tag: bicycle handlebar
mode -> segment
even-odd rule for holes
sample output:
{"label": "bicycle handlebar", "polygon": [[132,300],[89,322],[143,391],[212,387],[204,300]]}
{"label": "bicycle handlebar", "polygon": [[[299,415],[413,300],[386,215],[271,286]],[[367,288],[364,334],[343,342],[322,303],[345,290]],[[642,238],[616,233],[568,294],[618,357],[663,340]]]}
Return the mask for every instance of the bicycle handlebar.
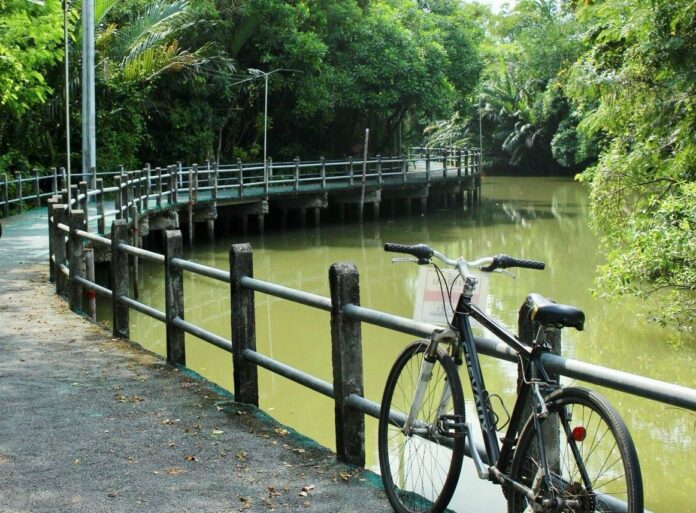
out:
{"label": "bicycle handlebar", "polygon": [[451,259],[439,252],[434,250],[425,244],[407,245],[395,243],[384,243],[384,250],[388,252],[393,252],[407,254],[415,257],[420,265],[429,264],[434,256],[448,265],[457,266],[462,263],[472,267],[479,267],[481,271],[488,272],[492,272],[498,269],[503,269],[515,267],[543,270],[546,265],[542,262],[520,259],[502,254],[491,257],[486,257],[469,262],[460,257],[459,259]]}

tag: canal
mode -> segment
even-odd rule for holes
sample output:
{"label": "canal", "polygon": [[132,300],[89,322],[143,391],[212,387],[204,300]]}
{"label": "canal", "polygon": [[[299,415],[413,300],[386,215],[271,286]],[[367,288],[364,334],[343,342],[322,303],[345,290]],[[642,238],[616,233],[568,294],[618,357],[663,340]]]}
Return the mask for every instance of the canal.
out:
{"label": "canal", "polygon": [[[510,326],[516,326],[517,311],[527,292],[537,291],[560,302],[581,306],[588,319],[585,332],[565,331],[563,335],[563,355],[696,388],[694,369],[696,350],[692,341],[680,340],[673,331],[647,323],[651,303],[627,298],[611,303],[591,295],[596,269],[603,262],[597,239],[587,227],[587,190],[581,185],[564,179],[534,178],[487,178],[483,185],[483,204],[476,214],[449,210],[431,212],[426,216],[382,218],[379,222],[325,226],[223,240],[195,247],[186,258],[222,269],[228,268],[228,248],[232,242],[250,242],[254,250],[255,277],[328,297],[328,266],[337,261],[353,261],[359,268],[362,306],[411,317],[418,267],[411,264],[394,265],[382,248],[383,242],[426,243],[450,256],[463,255],[469,258],[500,253],[546,261],[546,271],[517,270],[515,280],[499,274],[490,278],[485,308]],[[621,413],[633,435],[642,464],[647,508],[656,513],[694,512],[696,461],[696,417],[693,413],[605,389],[604,393]],[[331,351],[328,313],[256,294],[257,347],[260,352],[331,382]],[[275,418],[328,447],[334,446],[333,403],[328,399],[260,369],[260,407]],[[185,273],[185,319],[224,337],[230,337],[229,289],[226,285]],[[371,326],[363,326],[363,342],[366,397],[379,402],[390,365],[410,338]],[[502,512],[506,509],[499,489],[474,479],[472,467],[467,465],[451,507],[457,512]],[[187,335],[187,365],[226,389],[232,388],[231,356]],[[515,366],[484,357],[484,372],[489,390],[500,394],[510,411],[517,379]],[[151,319],[131,311],[131,337],[154,352],[164,354],[164,326]],[[143,264],[139,300],[156,308],[164,310],[163,279],[160,267]],[[367,466],[377,472],[376,421],[368,419],[366,430]],[[467,404],[467,416],[475,418],[473,405]]]}

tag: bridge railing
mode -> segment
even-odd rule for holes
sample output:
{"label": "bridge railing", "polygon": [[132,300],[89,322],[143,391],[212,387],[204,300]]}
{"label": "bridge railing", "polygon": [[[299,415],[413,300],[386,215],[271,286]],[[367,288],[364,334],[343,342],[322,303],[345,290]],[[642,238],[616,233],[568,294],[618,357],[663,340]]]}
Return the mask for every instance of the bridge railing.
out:
{"label": "bridge railing", "polygon": [[[234,392],[236,400],[258,405],[257,366],[262,367],[336,400],[336,451],[341,460],[364,465],[364,414],[379,417],[379,404],[363,396],[361,323],[367,323],[419,337],[429,337],[435,327],[391,314],[360,306],[358,274],[354,265],[346,263],[334,264],[329,272],[331,297],[325,297],[254,278],[252,249],[248,244],[232,245],[229,254],[229,269],[223,270],[184,260],[181,233],[177,230],[163,232],[164,255],[133,246],[133,224],[124,219],[113,221],[112,240],[85,230],[83,210],[74,210],[69,217],[66,208],[54,198],[50,204],[49,224],[51,265],[57,293],[68,297],[71,310],[82,312],[88,299],[96,294],[112,300],[112,330],[116,337],[129,338],[129,311],[134,310],[166,324],[167,360],[174,365],[186,365],[184,337],[186,333],[233,353]],[[333,383],[329,383],[257,352],[255,328],[255,296],[257,292],[331,313],[331,332]],[[696,412],[696,390],[548,353],[541,358],[549,371]],[[184,320],[183,272],[189,272],[228,284],[230,288],[231,340]],[[131,294],[129,285],[133,270],[131,256],[149,261],[164,267],[165,312],[140,302]],[[94,277],[86,276],[85,249],[98,247],[111,252],[111,286],[98,285]],[[477,337],[475,346],[483,354],[516,363],[515,354],[503,342]]]}

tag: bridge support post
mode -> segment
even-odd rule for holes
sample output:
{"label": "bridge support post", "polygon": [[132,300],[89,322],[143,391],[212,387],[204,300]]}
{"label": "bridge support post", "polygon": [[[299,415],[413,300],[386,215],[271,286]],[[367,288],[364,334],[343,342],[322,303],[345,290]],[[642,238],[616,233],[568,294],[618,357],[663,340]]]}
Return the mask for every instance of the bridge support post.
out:
{"label": "bridge support post", "polygon": [[129,307],[120,301],[122,297],[128,297],[129,291],[129,276],[128,255],[117,248],[120,243],[130,244],[130,234],[128,222],[124,219],[120,219],[112,222],[111,272],[112,290],[112,302],[113,336],[119,338],[129,338]]}
{"label": "bridge support post", "polygon": [[365,425],[364,414],[349,407],[346,401],[351,394],[363,397],[363,364],[362,359],[361,322],[349,318],[342,312],[347,304],[359,305],[359,276],[357,268],[351,263],[334,263],[329,270],[329,278],[332,304],[331,323],[333,382],[335,402],[336,457],[341,461],[361,466],[365,465],[365,446],[364,435]]}
{"label": "bridge support post", "polygon": [[258,406],[258,374],[256,365],[246,360],[243,354],[246,349],[256,351],[255,328],[255,312],[254,291],[242,286],[241,281],[243,277],[253,277],[253,252],[250,244],[235,244],[230,247],[229,253],[231,308],[231,327],[233,350],[233,363],[234,395],[236,401]]}
{"label": "bridge support post", "polygon": [[84,230],[84,226],[85,214],[83,210],[72,210],[70,220],[70,230],[68,246],[68,255],[70,275],[69,290],[70,290],[69,303],[70,309],[75,312],[82,312],[83,286],[75,279],[78,277],[85,278],[85,267],[83,243],[82,238],[76,234],[76,230]]}
{"label": "bridge support post", "polygon": [[184,319],[184,297],[183,270],[172,265],[171,260],[175,258],[183,259],[183,239],[180,230],[164,230],[165,263],[165,296],[166,330],[166,346],[167,360],[171,365],[186,366],[185,349],[185,332],[173,324],[174,319]]}

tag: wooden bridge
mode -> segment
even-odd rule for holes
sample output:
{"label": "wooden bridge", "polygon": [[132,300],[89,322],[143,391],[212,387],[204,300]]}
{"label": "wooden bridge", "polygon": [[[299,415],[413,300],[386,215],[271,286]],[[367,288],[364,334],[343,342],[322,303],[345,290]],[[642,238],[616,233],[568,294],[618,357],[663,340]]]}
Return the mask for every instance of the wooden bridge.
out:
{"label": "wooden bridge", "polygon": [[22,178],[18,175],[14,181],[4,179],[0,184],[4,212],[7,216],[11,205],[26,203],[41,205],[44,198],[55,198],[52,202],[70,206],[68,213],[77,207],[86,213],[83,229],[106,235],[112,219],[138,219],[138,237],[145,237],[154,230],[183,228],[188,245],[192,244],[196,228],[203,225],[209,238],[213,238],[216,231],[230,233],[233,223],[244,233],[248,232],[250,219],[256,219],[256,230],[263,233],[268,212],[278,213],[285,227],[290,210],[299,212],[300,224],[305,225],[309,211],[316,225],[320,224],[321,212],[331,206],[337,206],[341,219],[349,208],[351,217],[362,223],[366,204],[370,205],[373,218],[379,218],[381,204],[386,201],[394,212],[399,201],[403,210],[410,212],[415,199],[423,213],[431,203],[472,207],[480,202],[480,154],[478,150],[419,150],[410,157],[376,157],[363,160],[347,160],[302,162],[298,157],[293,162],[244,164],[240,161],[233,165],[204,164],[185,167],[180,163],[163,168],[146,165],[142,170],[99,173],[92,187],[83,181],[64,189],[67,178],[62,170],[45,177]]}

